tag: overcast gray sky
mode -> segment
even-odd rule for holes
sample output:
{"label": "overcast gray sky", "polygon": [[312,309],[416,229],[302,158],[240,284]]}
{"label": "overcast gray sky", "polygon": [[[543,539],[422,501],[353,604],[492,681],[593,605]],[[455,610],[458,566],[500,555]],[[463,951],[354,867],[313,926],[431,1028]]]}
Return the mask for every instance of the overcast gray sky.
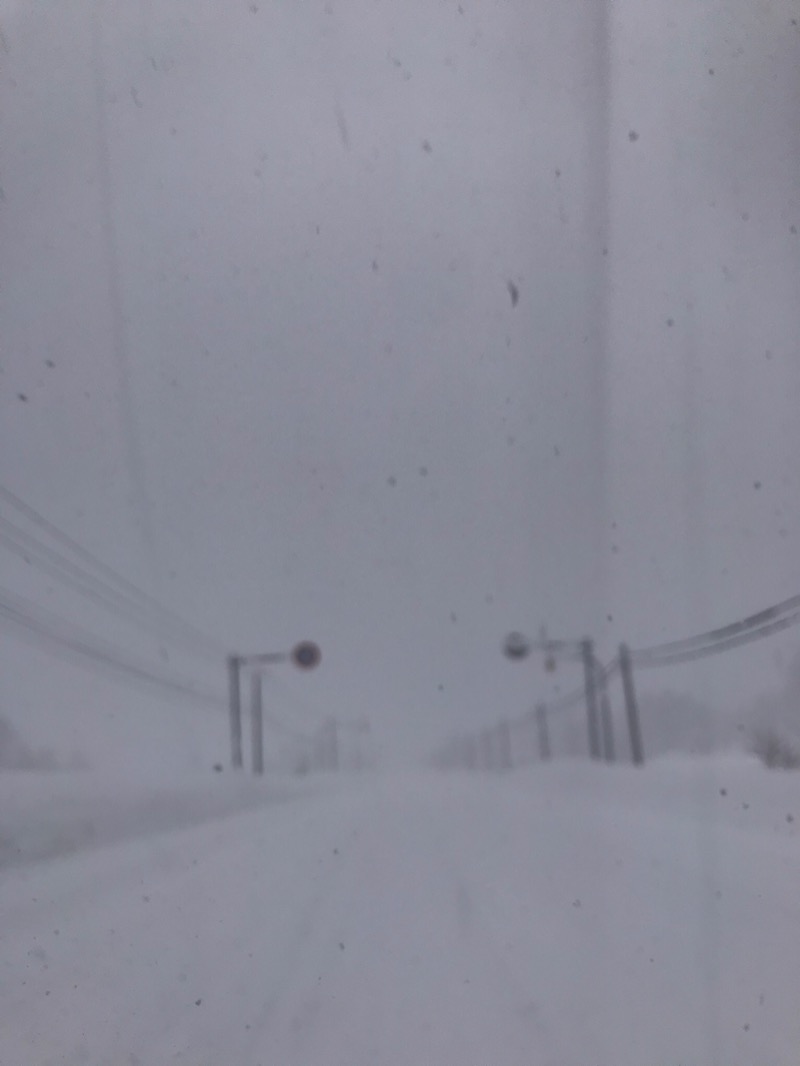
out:
{"label": "overcast gray sky", "polygon": [[[644,645],[729,621],[800,590],[800,500],[797,482],[800,307],[800,33],[792,0],[731,0],[699,6],[689,0],[620,0],[609,5],[607,102],[598,2],[311,0],[302,4],[210,0],[1,2],[0,186],[0,481],[113,565],[232,649],[279,649],[306,635],[320,641],[326,659],[316,676],[283,678],[297,699],[326,712],[369,714],[388,750],[423,750],[451,730],[518,713],[553,687],[535,664],[512,667],[497,652],[508,628],[595,636],[604,655],[621,639]],[[1,709],[80,747],[91,746],[90,724],[122,707],[139,721],[166,723],[169,711],[31,650],[3,630]],[[798,641],[786,637],[670,680],[738,701],[766,686]],[[128,633],[3,554],[3,584],[121,641]],[[224,687],[223,663],[179,663]],[[117,724],[107,744],[132,743],[135,727]],[[563,670],[553,682],[571,688],[577,679]]]}

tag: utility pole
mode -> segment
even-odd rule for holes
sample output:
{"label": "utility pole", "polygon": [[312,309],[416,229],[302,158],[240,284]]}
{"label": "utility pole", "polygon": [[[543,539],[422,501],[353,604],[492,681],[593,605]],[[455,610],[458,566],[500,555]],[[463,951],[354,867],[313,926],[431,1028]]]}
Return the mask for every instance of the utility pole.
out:
{"label": "utility pole", "polygon": [[537,731],[538,748],[540,760],[544,762],[551,760],[551,749],[547,716],[547,708],[545,703],[539,703],[536,707],[535,712]]}
{"label": "utility pole", "polygon": [[252,772],[256,775],[263,775],[264,771],[263,742],[263,712],[262,689],[262,675],[260,670],[256,669],[251,672],[251,740]]}
{"label": "utility pole", "polygon": [[229,655],[227,659],[229,686],[229,706],[231,745],[231,761],[234,769],[241,769],[243,765],[242,744],[240,671],[241,663],[240,657],[236,655]]}
{"label": "utility pole", "polygon": [[620,644],[619,656],[629,733],[632,760],[635,765],[644,765],[644,754],[637,699],[635,689],[630,650],[626,644]]}
{"label": "utility pole", "polygon": [[613,718],[608,689],[608,681],[604,667],[598,664],[597,671],[597,684],[599,692],[599,706],[603,756],[606,761],[611,763],[615,762],[615,749],[613,725]]}
{"label": "utility pole", "polygon": [[589,756],[595,761],[601,758],[596,681],[597,672],[595,659],[593,642],[589,637],[581,641],[581,648],[584,671],[585,693],[588,727]]}
{"label": "utility pole", "polygon": [[[512,661],[524,660],[534,649],[545,654],[545,669],[549,672],[555,668],[558,659],[581,661],[583,665],[588,732],[589,752],[591,758],[598,761],[601,757],[600,707],[598,707],[597,668],[594,651],[594,644],[591,638],[580,640],[549,639],[544,626],[537,641],[532,641],[520,632],[510,632],[504,640],[503,653]],[[607,747],[607,752],[613,752],[613,737]],[[546,746],[549,754],[549,737]]]}

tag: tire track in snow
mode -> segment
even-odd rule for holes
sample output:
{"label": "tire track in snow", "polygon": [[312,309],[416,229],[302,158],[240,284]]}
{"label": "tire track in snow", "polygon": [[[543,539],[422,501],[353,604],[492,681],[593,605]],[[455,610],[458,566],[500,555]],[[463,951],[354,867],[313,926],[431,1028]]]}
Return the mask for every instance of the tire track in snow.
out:
{"label": "tire track in snow", "polygon": [[[492,912],[498,904],[491,906],[485,902],[486,886],[476,881],[474,867],[466,873],[464,858],[456,853],[450,839],[442,853],[442,860],[446,861],[453,884],[454,905],[461,934],[467,942],[472,942],[477,957],[489,960],[497,987],[501,989],[515,1017],[531,1026],[536,1035],[536,1046],[530,1049],[530,1063],[534,1066],[571,1066],[572,1060],[563,1049],[539,999],[531,975],[535,971],[537,960],[533,955],[529,960],[530,971],[521,973],[519,965],[513,965],[509,958],[507,949],[510,945],[504,943],[492,920]],[[494,875],[497,883],[504,883],[510,870],[497,869]]]}
{"label": "tire track in snow", "polygon": [[259,1046],[261,1063],[281,1062],[282,1066],[362,1066],[427,1063],[491,1063],[495,1066],[559,1066],[568,1061],[554,1053],[528,991],[507,966],[502,950],[482,923],[476,924],[470,881],[453,866],[446,844],[456,810],[436,811],[425,797],[407,791],[383,796],[372,808],[347,855],[341,878],[314,918],[315,929],[302,945],[303,959],[293,966],[293,977],[270,1011],[270,1026]]}

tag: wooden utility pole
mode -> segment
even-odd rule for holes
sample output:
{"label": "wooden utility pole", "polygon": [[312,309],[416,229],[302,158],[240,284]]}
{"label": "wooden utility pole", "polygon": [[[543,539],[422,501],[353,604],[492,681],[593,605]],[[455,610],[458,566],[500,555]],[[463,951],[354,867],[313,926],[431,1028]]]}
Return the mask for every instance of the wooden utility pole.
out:
{"label": "wooden utility pole", "polygon": [[545,703],[539,703],[535,710],[539,756],[541,761],[549,761],[551,758],[551,749],[547,716],[547,708]]}
{"label": "wooden utility pole", "polygon": [[597,760],[601,758],[600,734],[598,720],[598,710],[596,680],[597,674],[593,642],[589,637],[581,641],[581,649],[584,671],[585,693],[587,716],[589,752],[591,758]]}
{"label": "wooden utility pole", "polygon": [[264,771],[263,744],[263,710],[262,687],[262,675],[259,669],[254,669],[251,673],[251,740],[252,772],[256,775],[262,775]]}
{"label": "wooden utility pole", "polygon": [[606,762],[615,762],[615,749],[612,712],[608,690],[608,681],[605,670],[602,665],[598,665],[597,672],[597,677],[599,693],[599,706],[603,756]]}
{"label": "wooden utility pole", "polygon": [[231,761],[234,769],[241,769],[243,765],[241,709],[240,671],[241,663],[240,657],[236,655],[229,655],[227,659],[229,686],[229,705],[231,748]]}
{"label": "wooden utility pole", "polygon": [[621,644],[619,651],[619,658],[627,716],[632,761],[636,765],[644,765],[644,754],[638,706],[634,682],[630,650],[627,645]]}

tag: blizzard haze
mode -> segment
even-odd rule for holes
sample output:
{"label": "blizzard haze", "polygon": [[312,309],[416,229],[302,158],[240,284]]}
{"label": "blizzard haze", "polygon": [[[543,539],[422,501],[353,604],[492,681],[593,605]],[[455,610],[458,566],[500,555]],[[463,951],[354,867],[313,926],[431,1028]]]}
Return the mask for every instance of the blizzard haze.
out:
{"label": "blizzard haze", "polygon": [[[252,1066],[796,1066],[800,972],[797,847],[800,672],[800,419],[800,17],[795,0],[303,0],[0,0],[0,1063]],[[227,657],[287,653],[302,639],[319,643],[322,664],[309,671],[276,661],[263,673],[263,772],[258,774],[258,706],[250,660],[242,666],[243,766],[229,732]],[[511,663],[501,649],[514,630],[533,654]]]}
{"label": "blizzard haze", "polygon": [[[602,7],[593,4],[419,3],[170,3],[3,5],[2,482],[115,567],[232,650],[273,650],[310,635],[325,648],[325,670],[296,684],[314,705],[370,716],[388,753],[421,753],[446,732],[549,693],[542,671],[510,670],[496,652],[503,633],[514,627],[596,638],[600,649],[667,639],[736,618],[793,592],[798,556],[795,476],[798,304],[797,33],[792,3],[726,4],[725,27],[690,3],[613,3],[604,48]],[[59,731],[42,706],[110,703],[109,691],[14,642],[4,645],[7,715],[21,702],[31,730]],[[722,710],[779,681],[772,642],[692,677]],[[5,582],[90,622],[90,608],[3,554]],[[223,666],[207,663],[208,682],[224,693]],[[82,728],[76,745],[101,745]]]}

